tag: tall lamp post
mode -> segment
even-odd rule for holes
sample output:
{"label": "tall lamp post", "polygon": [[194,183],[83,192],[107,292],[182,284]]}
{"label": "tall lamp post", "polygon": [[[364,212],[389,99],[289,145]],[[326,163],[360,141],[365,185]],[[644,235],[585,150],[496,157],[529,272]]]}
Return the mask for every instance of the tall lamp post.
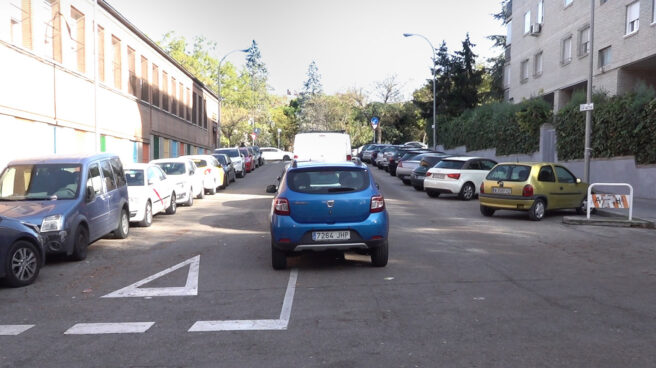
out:
{"label": "tall lamp post", "polygon": [[221,66],[224,60],[230,55],[237,52],[247,53],[251,49],[250,48],[246,49],[236,49],[231,51],[224,55],[222,59],[220,59],[218,67],[217,77],[218,93],[218,108],[217,123],[218,127],[217,132],[216,143],[218,149],[221,145],[220,141],[221,131],[221,106],[222,102],[221,91]]}
{"label": "tall lamp post", "polygon": [[407,37],[415,36],[420,37],[427,41],[431,48],[432,52],[432,57],[433,63],[432,67],[433,75],[433,126],[432,124],[433,132],[433,147],[436,151],[437,147],[436,127],[436,64],[437,60],[436,51],[429,39],[423,35],[419,34],[405,33],[402,36]]}

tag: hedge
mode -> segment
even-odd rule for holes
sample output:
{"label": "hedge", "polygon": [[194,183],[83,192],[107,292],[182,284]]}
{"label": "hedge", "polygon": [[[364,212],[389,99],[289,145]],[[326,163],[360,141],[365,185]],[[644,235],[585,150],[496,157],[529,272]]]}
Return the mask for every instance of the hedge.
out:
{"label": "hedge", "polygon": [[[653,89],[641,86],[634,92],[622,95],[610,97],[604,94],[594,94],[593,99],[595,106],[591,129],[591,157],[600,158],[606,158],[622,156],[635,156],[637,164],[656,164],[656,94]],[[582,159],[584,153],[585,113],[579,111],[579,105],[585,102],[585,97],[582,92],[574,95],[571,101],[555,117],[558,157],[563,160]]]}
{"label": "hedge", "polygon": [[469,151],[496,148],[497,155],[522,154],[530,154],[539,150],[540,126],[552,120],[552,109],[549,104],[539,97],[516,104],[502,103],[494,103],[480,106],[467,111],[455,118],[447,118],[441,117],[438,121],[438,141],[447,149],[465,145]]}

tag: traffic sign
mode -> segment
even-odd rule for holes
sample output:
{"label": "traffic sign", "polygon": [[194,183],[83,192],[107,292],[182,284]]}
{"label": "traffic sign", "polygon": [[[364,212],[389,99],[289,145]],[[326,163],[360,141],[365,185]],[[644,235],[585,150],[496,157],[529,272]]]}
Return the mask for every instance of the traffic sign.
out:
{"label": "traffic sign", "polygon": [[253,141],[254,140],[255,140],[257,136],[255,133],[251,133],[250,135]]}
{"label": "traffic sign", "polygon": [[580,110],[581,112],[586,111],[590,111],[594,110],[594,103],[590,103],[588,104],[581,104],[580,106]]}
{"label": "traffic sign", "polygon": [[259,128],[255,128],[254,131],[254,133],[259,135],[261,131],[261,129]]}
{"label": "traffic sign", "polygon": [[375,129],[376,129],[379,123],[379,118],[377,117],[372,117],[371,120],[371,124],[374,130]]}

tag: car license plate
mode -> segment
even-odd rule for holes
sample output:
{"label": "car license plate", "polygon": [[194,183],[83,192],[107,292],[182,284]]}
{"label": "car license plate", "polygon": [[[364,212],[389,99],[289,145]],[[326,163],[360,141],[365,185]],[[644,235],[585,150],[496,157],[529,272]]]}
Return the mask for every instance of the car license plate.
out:
{"label": "car license plate", "polygon": [[443,174],[433,174],[432,176],[436,179],[444,179],[445,177],[445,175]]}
{"label": "car license plate", "polygon": [[312,237],[313,241],[323,241],[344,240],[350,240],[350,231],[326,231],[324,232],[313,232]]}
{"label": "car license plate", "polygon": [[492,187],[492,193],[497,194],[511,194],[511,188],[496,187]]}

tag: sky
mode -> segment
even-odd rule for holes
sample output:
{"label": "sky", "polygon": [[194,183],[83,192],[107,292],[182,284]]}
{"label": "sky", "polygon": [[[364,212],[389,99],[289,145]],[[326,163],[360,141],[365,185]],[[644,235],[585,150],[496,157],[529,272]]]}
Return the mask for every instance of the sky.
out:
{"label": "sky", "polygon": [[[431,78],[430,72],[432,53],[429,43],[419,37],[403,37],[403,33],[423,34],[437,49],[444,39],[451,52],[459,50],[468,32],[481,62],[502,52],[491,48],[492,44],[485,36],[505,33],[505,28],[490,15],[500,10],[500,0],[217,0],[105,0],[144,33],[157,42],[166,32],[173,31],[191,42],[196,35],[217,43],[216,57],[220,58],[230,51],[249,47],[253,39],[257,42],[269,73],[269,84],[278,95],[301,90],[310,62],[316,61],[325,93],[332,94],[355,88],[373,93],[375,83],[393,76],[399,81],[405,98],[410,100],[412,92]],[[227,60],[239,66],[245,64],[243,54],[236,53],[229,56]]]}

